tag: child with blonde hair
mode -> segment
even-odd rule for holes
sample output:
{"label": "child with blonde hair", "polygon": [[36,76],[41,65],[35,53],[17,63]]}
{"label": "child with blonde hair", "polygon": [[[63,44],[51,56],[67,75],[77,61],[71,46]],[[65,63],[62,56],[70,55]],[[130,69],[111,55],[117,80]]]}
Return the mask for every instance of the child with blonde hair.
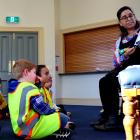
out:
{"label": "child with blonde hair", "polygon": [[[49,105],[43,101],[43,99],[38,87],[35,86],[36,74],[36,65],[33,64],[29,61],[21,59],[22,60],[17,60],[13,66],[12,72],[16,79],[11,79],[9,82],[9,87],[8,102],[11,120],[13,130],[16,135],[25,139],[39,139],[48,136],[52,135],[55,132],[61,128],[62,129],[68,128],[68,122],[69,118],[65,115],[55,111],[54,109],[51,109]],[[62,135],[58,131],[58,134],[54,136],[60,136]],[[65,136],[69,136],[70,132],[65,135]]]}

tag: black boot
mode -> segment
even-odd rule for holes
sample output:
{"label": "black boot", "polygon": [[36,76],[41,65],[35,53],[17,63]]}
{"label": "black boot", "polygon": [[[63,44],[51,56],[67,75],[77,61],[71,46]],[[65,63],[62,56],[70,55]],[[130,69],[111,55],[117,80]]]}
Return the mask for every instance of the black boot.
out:
{"label": "black boot", "polygon": [[99,116],[97,120],[90,123],[90,126],[93,127],[95,126],[93,125],[100,125],[105,123],[108,119],[108,115],[104,112],[102,112]]}
{"label": "black boot", "polygon": [[100,124],[93,125],[95,126],[93,127],[97,130],[106,131],[118,130],[119,126],[118,128],[118,117],[114,116],[109,116],[108,120],[104,123]]}

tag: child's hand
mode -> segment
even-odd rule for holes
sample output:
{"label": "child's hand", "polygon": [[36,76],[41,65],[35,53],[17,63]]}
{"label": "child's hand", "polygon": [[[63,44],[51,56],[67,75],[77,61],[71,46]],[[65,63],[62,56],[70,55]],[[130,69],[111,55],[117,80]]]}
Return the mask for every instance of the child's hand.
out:
{"label": "child's hand", "polygon": [[57,109],[54,111],[59,112],[60,112],[60,109]]}
{"label": "child's hand", "polygon": [[57,111],[55,112],[61,112],[61,108],[54,109]]}

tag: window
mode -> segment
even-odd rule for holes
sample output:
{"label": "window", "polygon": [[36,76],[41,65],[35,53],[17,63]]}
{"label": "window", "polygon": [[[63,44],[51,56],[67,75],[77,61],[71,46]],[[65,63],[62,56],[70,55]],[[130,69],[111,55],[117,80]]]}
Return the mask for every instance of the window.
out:
{"label": "window", "polygon": [[65,73],[77,73],[90,72],[103,71],[107,71],[113,68],[112,64],[113,52],[115,41],[119,35],[119,30],[118,25],[112,25],[110,26],[102,27],[94,29],[87,30],[74,32],[72,33],[68,33],[64,34],[64,38],[65,56]]}

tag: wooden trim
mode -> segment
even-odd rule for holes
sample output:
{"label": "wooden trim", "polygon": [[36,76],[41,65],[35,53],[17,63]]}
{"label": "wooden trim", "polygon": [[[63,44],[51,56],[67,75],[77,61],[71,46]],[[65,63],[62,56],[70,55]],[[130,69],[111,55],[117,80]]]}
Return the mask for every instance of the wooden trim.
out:
{"label": "wooden trim", "polygon": [[86,30],[90,29],[94,29],[107,26],[114,25],[118,24],[118,21],[115,19],[111,20],[109,20],[101,22],[99,22],[92,24],[85,25],[76,27],[69,28],[61,30],[61,33],[64,34],[65,33],[69,33],[73,32]]}
{"label": "wooden trim", "polygon": [[45,57],[44,50],[45,50],[44,45],[44,31],[42,27],[0,27],[0,32],[37,32],[38,34],[38,63],[42,64],[45,63],[45,58],[44,55]]}

